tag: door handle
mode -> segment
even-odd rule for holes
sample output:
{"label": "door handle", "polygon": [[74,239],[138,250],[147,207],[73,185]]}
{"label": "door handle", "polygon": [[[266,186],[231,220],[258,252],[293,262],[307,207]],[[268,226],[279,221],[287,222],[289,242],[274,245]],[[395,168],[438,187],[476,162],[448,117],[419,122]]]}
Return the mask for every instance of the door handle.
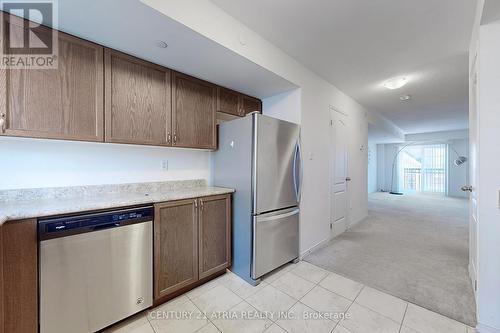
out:
{"label": "door handle", "polygon": [[350,177],[346,177],[345,181],[346,180],[348,182],[350,182],[352,179]]}
{"label": "door handle", "polygon": [[472,186],[470,185],[464,185],[466,186],[462,186],[461,189],[462,191],[467,192],[472,192],[473,190]]}

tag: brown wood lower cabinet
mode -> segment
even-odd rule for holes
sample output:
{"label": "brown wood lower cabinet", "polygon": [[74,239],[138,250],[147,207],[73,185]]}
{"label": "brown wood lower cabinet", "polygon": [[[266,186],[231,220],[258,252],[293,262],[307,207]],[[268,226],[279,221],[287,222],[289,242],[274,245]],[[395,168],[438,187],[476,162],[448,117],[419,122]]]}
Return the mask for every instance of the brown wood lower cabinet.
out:
{"label": "brown wood lower cabinet", "polygon": [[34,333],[38,332],[38,280],[37,247],[37,223],[36,219],[7,222],[0,226],[0,333]]}
{"label": "brown wood lower cabinet", "polygon": [[159,299],[193,283],[198,280],[198,218],[197,199],[184,200],[164,203],[155,205],[154,238],[154,298]]}
{"label": "brown wood lower cabinet", "polygon": [[230,266],[230,254],[231,226],[229,222],[231,217],[230,202],[230,195],[221,195],[199,199],[199,209],[200,209],[198,222],[199,226],[199,278],[202,279],[226,268]]}
{"label": "brown wood lower cabinet", "polygon": [[231,244],[230,240],[231,216],[231,195],[227,194],[158,204],[155,205],[154,238],[154,296],[156,305],[176,294],[180,291],[196,285],[198,281],[223,271],[230,266],[230,254]]}

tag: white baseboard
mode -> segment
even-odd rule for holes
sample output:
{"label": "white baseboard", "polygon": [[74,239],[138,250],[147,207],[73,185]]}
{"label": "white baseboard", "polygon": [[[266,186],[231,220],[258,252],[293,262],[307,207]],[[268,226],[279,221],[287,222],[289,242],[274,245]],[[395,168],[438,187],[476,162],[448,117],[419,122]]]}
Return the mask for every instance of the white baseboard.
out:
{"label": "white baseboard", "polygon": [[500,333],[500,329],[491,327],[486,325],[484,325],[480,323],[478,323],[476,327],[476,331],[480,333]]}
{"label": "white baseboard", "polygon": [[356,220],[352,221],[349,222],[348,230],[349,229],[353,227],[364,220],[368,218],[368,215],[365,215],[361,217]]}
{"label": "white baseboard", "polygon": [[349,226],[347,226],[345,220],[338,222],[333,225],[333,231],[331,236],[322,240],[316,244],[305,250],[300,253],[299,258],[301,260],[307,255],[318,250],[323,247],[327,245],[331,240],[340,235],[346,231],[360,222],[366,219],[369,215],[366,215],[354,221],[349,223]]}
{"label": "white baseboard", "polygon": [[312,246],[308,249],[301,252],[299,258],[301,260],[307,255],[318,250],[323,247],[326,246],[331,239],[329,238],[327,238],[323,240]]}

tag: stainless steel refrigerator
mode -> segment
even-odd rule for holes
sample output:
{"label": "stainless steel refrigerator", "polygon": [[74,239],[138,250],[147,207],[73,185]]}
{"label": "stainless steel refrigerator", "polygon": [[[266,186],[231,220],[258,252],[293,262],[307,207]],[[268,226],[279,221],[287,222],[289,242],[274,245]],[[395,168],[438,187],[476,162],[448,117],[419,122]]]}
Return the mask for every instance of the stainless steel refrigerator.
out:
{"label": "stainless steel refrigerator", "polygon": [[260,283],[261,276],[299,257],[299,207],[302,178],[302,163],[300,143],[300,125],[268,117],[258,113],[254,113],[242,118],[219,124],[219,148],[213,155],[214,185],[236,188],[233,198],[232,259],[232,271],[253,285]]}

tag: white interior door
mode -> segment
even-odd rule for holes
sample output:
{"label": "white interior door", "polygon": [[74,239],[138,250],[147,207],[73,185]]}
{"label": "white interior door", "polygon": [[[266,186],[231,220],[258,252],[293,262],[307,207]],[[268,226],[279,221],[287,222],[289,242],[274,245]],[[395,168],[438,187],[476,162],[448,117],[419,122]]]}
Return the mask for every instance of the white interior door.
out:
{"label": "white interior door", "polygon": [[469,195],[469,273],[474,285],[477,278],[477,273],[478,263],[477,258],[478,252],[477,248],[478,244],[477,240],[478,230],[478,224],[477,183],[477,137],[478,133],[477,126],[478,123],[477,118],[477,65],[475,62],[472,68],[470,79],[469,104],[469,178],[469,184],[464,185],[468,185],[470,190]]}
{"label": "white interior door", "polygon": [[348,188],[347,184],[348,176],[348,154],[347,139],[348,135],[347,130],[347,116],[335,110],[331,110],[331,154],[331,175],[330,179],[331,183],[331,219],[330,226],[332,238],[346,231],[348,224]]}

